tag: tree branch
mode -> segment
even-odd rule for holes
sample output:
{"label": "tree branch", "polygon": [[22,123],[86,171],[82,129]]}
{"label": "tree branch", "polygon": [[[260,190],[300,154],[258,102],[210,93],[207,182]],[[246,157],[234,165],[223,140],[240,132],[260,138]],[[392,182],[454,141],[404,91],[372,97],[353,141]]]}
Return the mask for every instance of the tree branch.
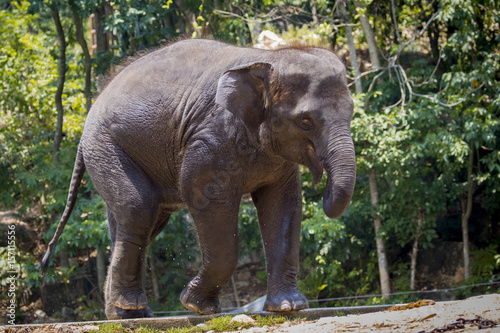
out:
{"label": "tree branch", "polygon": [[[235,17],[240,19],[248,23],[265,23],[274,21],[282,18],[284,16],[279,16],[270,18],[268,19],[250,19],[235,13],[225,11],[217,9],[213,12],[220,14],[224,17]],[[269,14],[276,11],[275,7]]]}

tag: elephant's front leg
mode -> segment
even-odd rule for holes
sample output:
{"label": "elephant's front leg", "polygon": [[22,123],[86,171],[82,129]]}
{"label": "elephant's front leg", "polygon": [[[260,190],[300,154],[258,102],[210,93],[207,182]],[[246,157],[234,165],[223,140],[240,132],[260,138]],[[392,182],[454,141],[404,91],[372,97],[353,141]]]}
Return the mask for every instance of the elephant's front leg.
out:
{"label": "elephant's front leg", "polygon": [[[205,192],[197,191],[195,187],[195,193],[190,194],[191,201],[187,204],[195,224],[198,239],[202,254],[202,266],[198,274],[187,286],[181,294],[180,299],[184,307],[193,312],[206,315],[220,312],[218,295],[221,289],[230,279],[237,265],[238,255],[238,239],[237,222],[240,197],[223,198],[213,199]],[[210,188],[211,184],[201,187],[206,190]]]}
{"label": "elephant's front leg", "polygon": [[299,253],[300,229],[302,214],[302,202],[298,168],[292,166],[276,184],[266,186],[252,193],[253,199],[258,211],[259,222],[266,255],[268,279],[268,292],[264,310],[271,311],[292,311],[308,308],[307,299],[298,291],[296,279],[299,267]]}

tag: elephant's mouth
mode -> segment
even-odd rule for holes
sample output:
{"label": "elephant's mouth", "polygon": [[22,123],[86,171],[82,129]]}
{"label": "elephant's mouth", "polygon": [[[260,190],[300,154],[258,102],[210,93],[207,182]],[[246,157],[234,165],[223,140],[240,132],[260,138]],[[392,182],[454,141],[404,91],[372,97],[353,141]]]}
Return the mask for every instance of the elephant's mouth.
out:
{"label": "elephant's mouth", "polygon": [[323,167],[320,162],[319,158],[312,144],[308,143],[306,147],[307,161],[306,165],[309,169],[311,172],[313,176],[313,181],[314,185],[316,185],[320,182],[323,172]]}

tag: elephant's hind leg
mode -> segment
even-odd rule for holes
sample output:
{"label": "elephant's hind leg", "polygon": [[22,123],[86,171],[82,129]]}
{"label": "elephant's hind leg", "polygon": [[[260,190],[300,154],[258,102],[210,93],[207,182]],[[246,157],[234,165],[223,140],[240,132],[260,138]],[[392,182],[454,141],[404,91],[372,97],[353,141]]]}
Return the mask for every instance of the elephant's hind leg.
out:
{"label": "elephant's hind leg", "polygon": [[146,247],[141,247],[131,243],[121,240],[117,240],[114,245],[111,261],[106,282],[105,295],[105,311],[107,319],[123,319],[147,317],[152,317],[152,312],[147,304],[147,299],[142,284],[142,278],[144,267],[144,260]]}
{"label": "elephant's hind leg", "polygon": [[[148,232],[138,226],[137,229],[142,229],[143,236],[138,232],[131,232],[130,228],[125,228],[121,223],[117,223],[110,266],[108,272],[105,291],[106,311],[106,315],[108,319],[120,319],[144,317],[151,317],[152,313],[147,304],[147,299],[143,287],[143,280],[145,263],[145,259],[148,243]],[[114,217],[116,213],[110,213],[109,216],[118,221],[124,221],[123,217]],[[152,218],[146,218],[141,225],[148,224],[146,221]],[[141,214],[136,212],[131,214],[133,216],[140,216]],[[144,215],[138,219],[142,220]]]}
{"label": "elephant's hind leg", "polygon": [[[116,226],[116,220],[112,213],[108,213],[108,218],[110,225],[110,231],[113,242],[113,249],[112,264],[108,273],[106,289],[106,307],[105,311],[108,319],[123,319],[149,317],[154,316],[151,310],[147,305],[147,301],[140,281],[144,273],[145,257],[145,251],[148,246],[138,246],[132,242],[116,241],[117,237],[117,233],[113,226]],[[149,240],[149,244],[163,230],[169,219],[171,213],[163,212],[157,219]],[[124,265],[131,274],[122,275],[120,271]],[[137,258],[136,267],[133,267],[134,263],[129,261],[133,257]],[[112,278],[118,276],[118,281],[112,284]],[[119,255],[117,251],[123,251],[124,255]],[[140,272],[134,275],[133,272]],[[126,261],[124,263],[119,261]]]}
{"label": "elephant's hind leg", "polygon": [[147,299],[143,287],[143,281],[146,251],[160,215],[159,213],[157,193],[154,185],[140,167],[115,145],[113,150],[100,154],[100,159],[93,160],[89,165],[88,170],[97,189],[108,206],[108,216],[113,247],[110,266],[108,272],[105,291],[106,313],[108,319],[115,319],[151,316],[153,312],[148,308]]}

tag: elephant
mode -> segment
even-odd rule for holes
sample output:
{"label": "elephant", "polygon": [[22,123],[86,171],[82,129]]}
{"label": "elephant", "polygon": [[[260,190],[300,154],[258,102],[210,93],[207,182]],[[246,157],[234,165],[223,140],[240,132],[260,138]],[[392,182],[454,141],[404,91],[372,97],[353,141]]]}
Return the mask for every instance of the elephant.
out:
{"label": "elephant", "polygon": [[199,272],[187,285],[180,295],[180,301],[188,310],[201,314],[213,314],[221,311],[218,296],[222,286],[229,281],[238,263],[238,213],[242,195],[250,194],[257,211],[266,260],[267,280],[267,297],[264,310],[279,312],[297,311],[308,308],[308,301],[297,288],[302,200],[299,164],[311,170],[315,185],[321,180],[324,168],[328,172],[322,208],[328,217],[339,218],[346,210],[353,194],[356,175],[356,158],[350,127],[354,105],[347,83],[345,66],[332,51],[314,47],[291,47],[273,50],[240,47],[212,40],[193,39],[176,42],[138,58],[116,75],[99,95],[87,116],[78,148],[66,205],[55,234],[41,263],[41,273],[45,272],[50,255],[72,211],[83,175],[86,171],[106,205],[110,236],[112,242],[111,259],[105,286],[105,310],[107,319],[152,317],[143,286],[145,254],[148,246],[166,226],[171,214],[186,206],[192,216],[202,256]]}

